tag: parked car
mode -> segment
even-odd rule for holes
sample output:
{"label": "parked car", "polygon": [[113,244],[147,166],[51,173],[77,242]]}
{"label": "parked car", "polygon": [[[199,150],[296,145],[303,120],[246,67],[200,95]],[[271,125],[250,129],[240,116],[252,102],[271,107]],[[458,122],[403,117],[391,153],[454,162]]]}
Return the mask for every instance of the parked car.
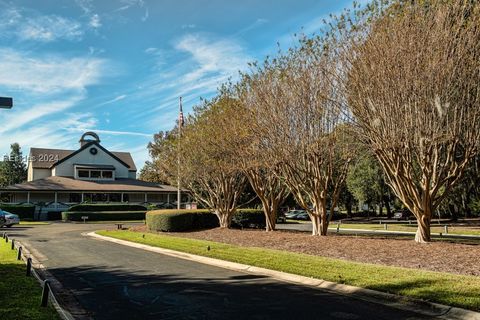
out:
{"label": "parked car", "polygon": [[295,219],[298,214],[306,212],[303,210],[291,210],[289,211],[285,214],[285,217],[288,219]]}
{"label": "parked car", "polygon": [[308,214],[304,211],[300,213],[294,218],[297,220],[310,220],[310,218]]}
{"label": "parked car", "polygon": [[3,222],[3,226],[10,227],[15,224],[19,224],[20,223],[20,219],[18,215],[7,212],[0,209],[0,220],[4,220],[6,222]]}
{"label": "parked car", "polygon": [[399,211],[395,212],[393,218],[397,220],[408,220],[412,218],[413,218],[413,214],[408,210],[401,210],[403,211]]}

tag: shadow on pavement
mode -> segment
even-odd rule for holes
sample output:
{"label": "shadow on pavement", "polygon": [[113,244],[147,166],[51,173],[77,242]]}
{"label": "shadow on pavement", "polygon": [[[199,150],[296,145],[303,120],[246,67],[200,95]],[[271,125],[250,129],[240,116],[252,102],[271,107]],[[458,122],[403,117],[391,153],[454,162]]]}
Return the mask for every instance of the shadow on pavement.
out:
{"label": "shadow on pavement", "polygon": [[233,272],[231,276],[205,277],[189,277],[179,274],[153,274],[143,271],[134,272],[97,266],[48,269],[62,284],[73,292],[80,303],[96,319],[407,319],[421,319],[415,314],[343,296],[316,289],[280,282],[265,277],[252,275],[239,275]]}

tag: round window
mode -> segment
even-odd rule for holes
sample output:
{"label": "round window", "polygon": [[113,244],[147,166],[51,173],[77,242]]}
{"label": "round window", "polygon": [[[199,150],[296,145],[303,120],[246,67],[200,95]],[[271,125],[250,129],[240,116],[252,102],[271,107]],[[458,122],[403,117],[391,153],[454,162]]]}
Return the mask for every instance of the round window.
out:
{"label": "round window", "polygon": [[90,148],[90,150],[89,150],[92,155],[96,155],[98,152],[99,151],[95,148]]}

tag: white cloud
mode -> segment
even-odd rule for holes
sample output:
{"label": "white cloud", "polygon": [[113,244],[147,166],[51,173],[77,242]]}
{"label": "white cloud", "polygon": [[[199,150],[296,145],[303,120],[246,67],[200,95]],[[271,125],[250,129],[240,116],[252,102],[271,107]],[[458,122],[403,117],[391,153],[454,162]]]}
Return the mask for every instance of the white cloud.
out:
{"label": "white cloud", "polygon": [[270,21],[264,18],[258,18],[256,21],[251,24],[237,32],[234,36],[238,36],[248,32],[261,26],[269,22]]}
{"label": "white cloud", "polygon": [[174,47],[178,50],[190,54],[195,65],[192,71],[182,77],[183,82],[194,82],[209,74],[216,74],[223,79],[225,75],[234,77],[238,71],[245,68],[250,59],[244,52],[243,48],[236,42],[228,39],[216,40],[212,40],[200,35],[189,34],[183,37]]}
{"label": "white cloud", "polygon": [[8,74],[8,77],[0,77],[0,91],[14,96],[15,105],[12,110],[0,113],[0,149],[7,150],[8,144],[15,141],[20,143],[24,149],[33,146],[41,146],[62,148],[71,147],[71,143],[77,138],[65,134],[64,126],[70,126],[90,128],[96,126],[96,120],[87,114],[75,115],[69,115],[64,113],[82,103],[87,97],[87,90],[89,86],[99,83],[105,72],[106,61],[87,56],[83,57],[67,58],[55,55],[41,56],[35,56],[30,53],[0,48],[0,74]]}
{"label": "white cloud", "polygon": [[96,107],[101,106],[117,102],[122,100],[126,98],[128,96],[126,95],[120,95],[112,99],[101,103],[97,105],[98,106]]}
{"label": "white cloud", "polygon": [[26,90],[44,94],[68,90],[82,90],[89,86],[97,83],[101,77],[106,61],[98,58],[73,58],[69,59],[56,56],[33,57],[29,54],[9,49],[0,49],[0,74],[9,75],[0,77],[0,86],[4,86],[12,90]]}
{"label": "white cloud", "polygon": [[83,95],[78,95],[64,100],[60,100],[44,103],[37,104],[27,109],[26,109],[5,115],[2,122],[2,126],[0,128],[0,133],[2,133],[14,130],[21,128],[30,123],[43,117],[53,115],[51,114],[59,113],[70,108],[83,99]]}
{"label": "white cloud", "polygon": [[30,18],[28,18],[17,26],[17,35],[22,40],[35,40],[45,42],[51,42],[59,39],[72,40],[80,40],[84,34],[80,23],[74,20],[54,15],[50,15],[48,16],[41,16]]}
{"label": "white cloud", "polygon": [[90,17],[90,21],[89,24],[92,28],[97,29],[101,27],[102,25],[100,18],[98,14],[94,14]]}
{"label": "white cloud", "polygon": [[75,0],[75,2],[81,9],[84,13],[85,14],[90,14],[93,10],[92,0]]}

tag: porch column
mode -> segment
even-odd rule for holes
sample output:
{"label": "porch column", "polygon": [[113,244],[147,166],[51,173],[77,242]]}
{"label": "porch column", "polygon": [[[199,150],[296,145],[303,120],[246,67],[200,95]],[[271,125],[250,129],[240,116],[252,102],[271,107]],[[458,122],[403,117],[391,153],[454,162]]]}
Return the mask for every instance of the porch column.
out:
{"label": "porch column", "polygon": [[149,202],[148,201],[148,196],[146,192],[145,194],[145,203]]}
{"label": "porch column", "polygon": [[84,201],[84,194],[82,191],[81,196],[81,203],[85,202]]}
{"label": "porch column", "polygon": [[58,194],[56,191],[54,194],[55,198],[54,203],[54,208],[57,209],[58,207]]}
{"label": "porch column", "polygon": [[167,193],[167,204],[170,204],[170,193]]}
{"label": "porch column", "polygon": [[27,192],[27,203],[30,203],[30,192]]}
{"label": "porch column", "polygon": [[124,193],[121,193],[121,201],[123,204],[124,200]]}

